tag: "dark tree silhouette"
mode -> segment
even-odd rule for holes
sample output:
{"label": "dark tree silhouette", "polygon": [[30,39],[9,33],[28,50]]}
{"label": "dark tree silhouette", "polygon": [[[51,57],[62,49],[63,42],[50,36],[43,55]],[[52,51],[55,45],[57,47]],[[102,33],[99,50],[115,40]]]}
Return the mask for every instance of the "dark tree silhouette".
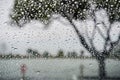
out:
{"label": "dark tree silhouette", "polygon": [[84,50],[80,51],[80,56],[81,58],[84,57],[84,51],[82,51]]}
{"label": "dark tree silhouette", "polygon": [[40,57],[40,55],[37,50],[29,49],[27,49],[27,53],[30,55],[33,55],[35,57]]}
{"label": "dark tree silhouette", "polygon": [[31,49],[27,49],[27,53],[32,53],[34,51]]}
{"label": "dark tree silhouette", "polygon": [[77,58],[78,56],[76,52],[74,51],[72,52],[68,52],[67,57],[70,58]]}
{"label": "dark tree silhouette", "polygon": [[56,57],[61,58],[65,57],[64,56],[64,54],[63,50],[59,50]]}
{"label": "dark tree silhouette", "polygon": [[48,58],[50,55],[50,53],[46,51],[45,51],[42,56],[45,58]]}
{"label": "dark tree silhouette", "polygon": [[[96,57],[96,58],[99,63],[99,74],[100,80],[105,77],[106,77],[105,64],[105,59],[109,56],[113,49],[118,43],[120,40],[120,32],[117,40],[113,42],[112,39],[113,37],[110,35],[112,27],[113,27],[112,24],[117,21],[120,21],[120,10],[119,12],[120,6],[120,1],[118,0],[90,0],[92,1],[86,0],[15,0],[15,3],[12,12],[10,16],[12,18],[12,22],[16,24],[21,27],[32,20],[37,20],[41,21],[46,24],[49,24],[53,18],[52,17],[53,14],[58,14],[65,18],[70,24],[73,28],[78,37],[79,40],[82,45],[92,56]],[[89,14],[90,18],[91,17],[94,22],[94,29],[92,32],[92,37],[85,37],[78,29],[73,20],[85,20]],[[104,23],[106,22],[102,21],[99,23],[97,23],[96,15],[95,13],[103,8],[106,12],[109,20],[109,26]],[[94,38],[96,33],[95,33],[97,30],[99,36],[100,35],[103,39],[104,40],[103,47],[104,47],[102,51],[97,50],[94,44]],[[101,30],[98,25],[100,24],[104,27],[105,31],[105,34],[103,34],[102,30]],[[90,7],[94,5],[94,9],[93,7]]]}
{"label": "dark tree silhouette", "polygon": [[40,55],[37,50],[34,50],[32,54],[36,57],[40,57]]}

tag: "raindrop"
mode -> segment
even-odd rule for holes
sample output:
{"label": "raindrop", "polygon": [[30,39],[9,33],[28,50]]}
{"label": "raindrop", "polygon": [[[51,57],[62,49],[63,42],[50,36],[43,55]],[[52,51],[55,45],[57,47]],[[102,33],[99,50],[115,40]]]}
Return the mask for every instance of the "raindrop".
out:
{"label": "raindrop", "polygon": [[14,47],[10,47],[15,50],[19,48]]}
{"label": "raindrop", "polygon": [[92,66],[92,63],[89,63],[89,66]]}
{"label": "raindrop", "polygon": [[75,75],[72,76],[73,80],[77,80],[77,76]]}
{"label": "raindrop", "polygon": [[22,77],[20,80],[24,80]]}
{"label": "raindrop", "polygon": [[39,75],[40,73],[40,71],[36,71],[36,74]]}
{"label": "raindrop", "polygon": [[31,42],[26,42],[29,43]]}

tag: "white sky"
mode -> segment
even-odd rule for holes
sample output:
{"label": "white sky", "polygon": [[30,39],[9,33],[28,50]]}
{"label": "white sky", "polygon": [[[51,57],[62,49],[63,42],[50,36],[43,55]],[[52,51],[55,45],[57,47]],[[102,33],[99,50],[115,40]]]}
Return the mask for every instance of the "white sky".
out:
{"label": "white sky", "polygon": [[[52,22],[48,29],[44,29],[44,25],[43,25],[39,22],[38,21],[34,21],[26,25],[22,28],[17,28],[19,27],[9,25],[9,14],[11,9],[13,5],[13,1],[15,0],[0,0],[0,52],[3,53],[12,53],[16,54],[17,53],[24,54],[26,53],[26,49],[31,48],[38,50],[41,54],[44,51],[48,51],[53,54],[55,54],[59,49],[63,49],[65,51],[74,51],[79,52],[84,49],[80,44],[78,39],[75,37],[77,36],[72,28],[69,24],[69,23],[64,24],[59,21],[56,20]],[[96,40],[95,38],[96,46],[98,49],[102,49],[102,44],[100,43],[103,43],[102,39],[99,37],[101,36],[97,36]],[[84,29],[85,25],[83,22],[79,22],[79,23],[76,22],[77,26],[78,25],[82,27],[79,27],[80,31],[86,30]],[[116,26],[112,33],[114,35],[118,34],[120,32],[120,28]],[[92,25],[93,25],[92,21],[88,21],[87,24],[88,27],[89,25],[89,29],[88,30],[90,31]],[[7,48],[2,50],[4,42],[5,43]],[[101,17],[98,16],[98,17],[101,21]],[[108,19],[105,17],[104,20]],[[65,20],[63,19],[61,18],[61,20]],[[120,23],[116,23],[117,25]],[[113,38],[116,39],[116,37]],[[102,15],[104,15],[105,16],[103,13]],[[100,15],[102,14],[100,14],[98,13]],[[99,43],[99,47],[98,45]]]}

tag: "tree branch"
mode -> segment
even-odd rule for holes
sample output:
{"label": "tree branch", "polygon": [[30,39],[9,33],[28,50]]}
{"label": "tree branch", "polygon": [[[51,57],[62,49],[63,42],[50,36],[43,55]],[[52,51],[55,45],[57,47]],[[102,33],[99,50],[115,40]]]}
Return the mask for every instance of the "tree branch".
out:
{"label": "tree branch", "polygon": [[[110,26],[107,31],[107,36],[105,40],[104,48],[103,52],[107,52],[106,53],[105,55],[109,55],[109,51],[107,51],[107,47],[109,43],[110,41],[111,43],[110,36],[110,32],[112,27],[110,23]],[[112,45],[111,44],[111,46],[112,46]]]}
{"label": "tree branch", "polygon": [[87,26],[84,26],[87,28],[85,29],[87,38],[91,47],[94,47],[91,42],[92,40],[93,42],[94,37],[92,38],[89,37],[88,30]]}
{"label": "tree branch", "polygon": [[106,38],[103,34],[99,27],[96,27],[99,33],[104,40],[106,40]]}
{"label": "tree branch", "polygon": [[97,23],[96,18],[95,11],[93,9],[92,14],[93,16],[92,17],[95,24],[95,29],[97,29],[97,30],[101,36],[104,40],[106,39],[102,32],[98,26],[99,23]]}
{"label": "tree branch", "polygon": [[76,33],[78,36],[80,42],[87,51],[91,53],[92,56],[94,56],[98,57],[99,55],[98,56],[99,52],[95,49],[90,47],[87,43],[85,39],[81,34],[73,22],[71,18],[70,20],[70,17],[66,14],[63,12],[64,16],[66,16],[66,18],[70,23],[74,29]]}
{"label": "tree branch", "polygon": [[92,36],[90,40],[90,43],[93,49],[95,49],[94,43],[93,42],[95,34],[96,28],[96,26],[95,26],[92,32]]}
{"label": "tree branch", "polygon": [[[96,20],[95,10],[92,10],[92,17],[95,24],[94,28],[94,32],[97,28],[97,30],[101,36],[105,41],[106,43],[108,43],[107,39],[102,33],[100,29],[99,29],[97,25],[98,25],[97,21]],[[98,55],[101,56],[105,55],[104,54],[100,54],[100,51]],[[93,41],[91,39],[91,44],[93,44]],[[93,34],[94,37],[95,33],[95,31]],[[93,49],[96,50],[94,47],[93,45]],[[106,48],[106,44],[104,45]],[[104,49],[103,52],[105,52]],[[107,42],[106,42],[106,41],[107,41]]]}
{"label": "tree branch", "polygon": [[118,45],[120,42],[120,35],[119,33],[118,39],[114,42],[112,42],[110,43],[111,47],[111,48],[107,51],[111,53],[113,51],[114,47]]}

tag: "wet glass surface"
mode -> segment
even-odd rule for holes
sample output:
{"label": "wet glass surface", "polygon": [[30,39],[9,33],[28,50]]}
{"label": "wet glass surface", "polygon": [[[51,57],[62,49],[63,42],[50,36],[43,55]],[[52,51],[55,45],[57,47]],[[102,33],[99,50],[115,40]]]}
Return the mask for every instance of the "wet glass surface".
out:
{"label": "wet glass surface", "polygon": [[120,0],[62,0],[7,0],[0,0],[0,80],[120,80],[120,40]]}

